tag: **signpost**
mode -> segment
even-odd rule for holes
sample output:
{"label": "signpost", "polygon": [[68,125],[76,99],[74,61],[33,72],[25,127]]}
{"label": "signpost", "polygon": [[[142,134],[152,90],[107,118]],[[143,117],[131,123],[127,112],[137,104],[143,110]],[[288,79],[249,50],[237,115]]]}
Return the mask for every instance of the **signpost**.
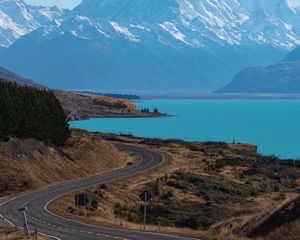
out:
{"label": "signpost", "polygon": [[88,197],[86,193],[81,193],[83,194],[76,194],[75,197],[75,206],[79,207],[84,206],[85,208],[88,204]]}
{"label": "signpost", "polygon": [[26,212],[27,208],[25,207],[21,208],[20,207],[19,211],[22,212],[23,219],[23,223],[24,231],[25,236],[29,236],[30,233],[28,224],[26,216]]}
{"label": "signpost", "polygon": [[81,207],[85,207],[85,214],[86,216],[86,212],[87,206],[89,202],[88,197],[86,193],[82,193],[80,194],[76,194],[75,197],[75,205],[78,209],[78,216],[80,212],[79,213],[79,208]]}
{"label": "signpost", "polygon": [[151,193],[148,191],[147,190],[143,191],[140,195],[140,199],[144,202],[144,222],[143,231],[146,231],[146,227],[147,211],[147,203],[152,197]]}

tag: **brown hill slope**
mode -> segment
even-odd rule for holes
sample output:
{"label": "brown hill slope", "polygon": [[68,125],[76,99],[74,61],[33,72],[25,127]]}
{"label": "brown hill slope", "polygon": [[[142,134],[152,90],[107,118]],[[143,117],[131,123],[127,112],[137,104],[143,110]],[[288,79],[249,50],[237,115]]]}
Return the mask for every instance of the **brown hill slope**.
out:
{"label": "brown hill slope", "polygon": [[33,139],[22,140],[18,139],[12,139],[8,142],[0,142],[0,167],[1,171],[0,180],[0,197],[9,194],[38,188],[62,181],[84,177],[123,167],[127,164],[128,156],[115,148],[115,147],[96,135],[93,136],[86,132],[77,130],[79,131],[72,131],[72,137],[68,140],[66,148],[57,148]]}
{"label": "brown hill slope", "polygon": [[[98,224],[102,226],[119,227],[140,230],[143,223],[143,210],[139,195],[144,189],[148,189],[153,194],[148,207],[147,231],[156,231],[160,221],[160,232],[192,236],[207,239],[227,240],[230,225],[232,225],[235,239],[249,239],[247,235],[261,224],[260,220],[266,219],[283,206],[292,201],[298,196],[294,188],[295,176],[299,176],[300,170],[300,164],[293,161],[282,161],[272,156],[262,156],[256,153],[256,146],[244,144],[231,144],[212,142],[203,143],[187,142],[175,140],[146,139],[123,135],[103,134],[103,138],[116,141],[122,141],[137,144],[165,153],[167,163],[154,171],[141,175],[88,189],[89,198],[98,203],[96,207],[90,204],[87,213],[83,212],[78,215],[73,203],[74,194],[70,194],[59,199],[50,205],[50,209],[58,214],[91,224]],[[279,232],[273,233],[278,237],[267,239],[296,239],[294,238],[283,238],[285,229],[296,230],[296,221],[288,226],[281,226],[284,221],[280,221],[275,225]],[[251,239],[262,240],[265,236],[259,236]],[[276,230],[267,226],[268,231]],[[242,229],[244,225],[250,226],[246,229]],[[281,215],[286,217],[286,211]]]}

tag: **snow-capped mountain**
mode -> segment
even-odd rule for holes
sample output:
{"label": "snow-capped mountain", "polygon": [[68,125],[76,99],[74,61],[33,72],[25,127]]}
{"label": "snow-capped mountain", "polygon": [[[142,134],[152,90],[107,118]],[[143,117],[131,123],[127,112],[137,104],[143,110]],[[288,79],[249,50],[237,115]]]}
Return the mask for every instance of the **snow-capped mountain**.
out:
{"label": "snow-capped mountain", "polygon": [[212,90],[222,86],[229,82],[235,73],[246,67],[273,64],[281,59],[289,51],[300,44],[300,10],[294,7],[286,0],[125,0],[83,0],[80,5],[65,15],[58,21],[52,21],[18,40],[2,54],[6,60],[0,63],[13,70],[37,80],[46,85],[59,88],[86,88],[116,90],[171,90],[185,89],[196,90]]}
{"label": "snow-capped mountain", "polygon": [[0,0],[0,47],[8,47],[15,41],[21,37],[42,26],[46,26],[55,20],[60,20],[66,11],[55,7],[38,7],[28,5],[22,0]]}
{"label": "snow-capped mountain", "polygon": [[[122,35],[129,40],[134,41],[156,40],[167,45],[170,41],[175,40],[194,47],[202,47],[207,46],[207,42],[213,41],[218,44],[240,45],[265,44],[289,50],[300,43],[300,13],[298,9],[293,7],[287,0],[174,0],[84,0],[81,4],[71,12],[69,20],[67,20],[73,34],[83,38],[92,38],[98,36],[101,32],[103,36],[115,38]],[[90,35],[92,27],[95,31],[95,36]],[[87,37],[82,33],[87,27]],[[82,25],[78,20],[82,19]],[[70,26],[70,22],[75,23]]]}

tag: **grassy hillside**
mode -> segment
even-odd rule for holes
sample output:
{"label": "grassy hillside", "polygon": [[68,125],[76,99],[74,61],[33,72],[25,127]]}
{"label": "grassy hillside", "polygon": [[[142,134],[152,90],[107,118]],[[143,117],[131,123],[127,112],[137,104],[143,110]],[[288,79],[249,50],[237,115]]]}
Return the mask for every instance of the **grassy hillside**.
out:
{"label": "grassy hillside", "polygon": [[[92,188],[87,191],[91,200],[98,203],[96,207],[92,205],[89,206],[87,216],[82,213],[79,217],[75,212],[72,202],[74,198],[73,194],[63,197],[51,206],[51,209],[65,216],[89,223],[115,227],[120,227],[140,230],[143,222],[143,204],[138,195],[146,188],[153,194],[148,206],[147,230],[152,231],[157,231],[159,222],[161,227],[161,232],[192,236],[207,239],[223,240],[227,239],[230,224],[237,239],[248,239],[247,236],[255,229],[259,228],[264,222],[268,223],[271,216],[278,224],[275,229],[266,225],[266,233],[278,237],[272,239],[281,239],[287,229],[296,230],[295,226],[297,222],[291,218],[293,223],[284,227],[284,222],[277,218],[275,212],[280,212],[287,219],[289,214],[283,206],[292,205],[299,195],[295,190],[295,181],[300,173],[300,162],[288,161],[283,161],[273,156],[262,156],[258,154],[256,146],[244,144],[228,144],[220,142],[195,143],[178,140],[168,140],[136,138],[132,136],[103,134],[104,138],[114,141],[124,141],[154,149],[165,153],[167,161],[165,165],[153,172],[102,186]],[[264,239],[257,235],[254,239]]]}
{"label": "grassy hillside", "polygon": [[0,178],[0,197],[18,192],[22,192],[66,180],[80,178],[126,166],[128,160],[130,160],[126,154],[119,151],[110,144],[102,139],[101,137],[89,134],[83,131],[73,131],[70,137],[63,148],[54,147],[37,140],[32,139],[22,140],[14,138],[6,142],[0,142],[0,167],[1,171]]}

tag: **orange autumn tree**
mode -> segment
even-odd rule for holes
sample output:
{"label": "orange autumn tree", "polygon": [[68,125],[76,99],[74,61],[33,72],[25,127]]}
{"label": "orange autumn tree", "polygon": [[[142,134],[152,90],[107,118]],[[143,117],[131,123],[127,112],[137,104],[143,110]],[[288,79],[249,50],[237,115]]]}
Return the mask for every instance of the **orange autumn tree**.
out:
{"label": "orange autumn tree", "polygon": [[136,109],[136,106],[131,102],[129,100],[117,99],[109,97],[98,97],[100,98],[96,98],[94,101],[95,104],[102,106],[114,108],[122,108],[134,110]]}

